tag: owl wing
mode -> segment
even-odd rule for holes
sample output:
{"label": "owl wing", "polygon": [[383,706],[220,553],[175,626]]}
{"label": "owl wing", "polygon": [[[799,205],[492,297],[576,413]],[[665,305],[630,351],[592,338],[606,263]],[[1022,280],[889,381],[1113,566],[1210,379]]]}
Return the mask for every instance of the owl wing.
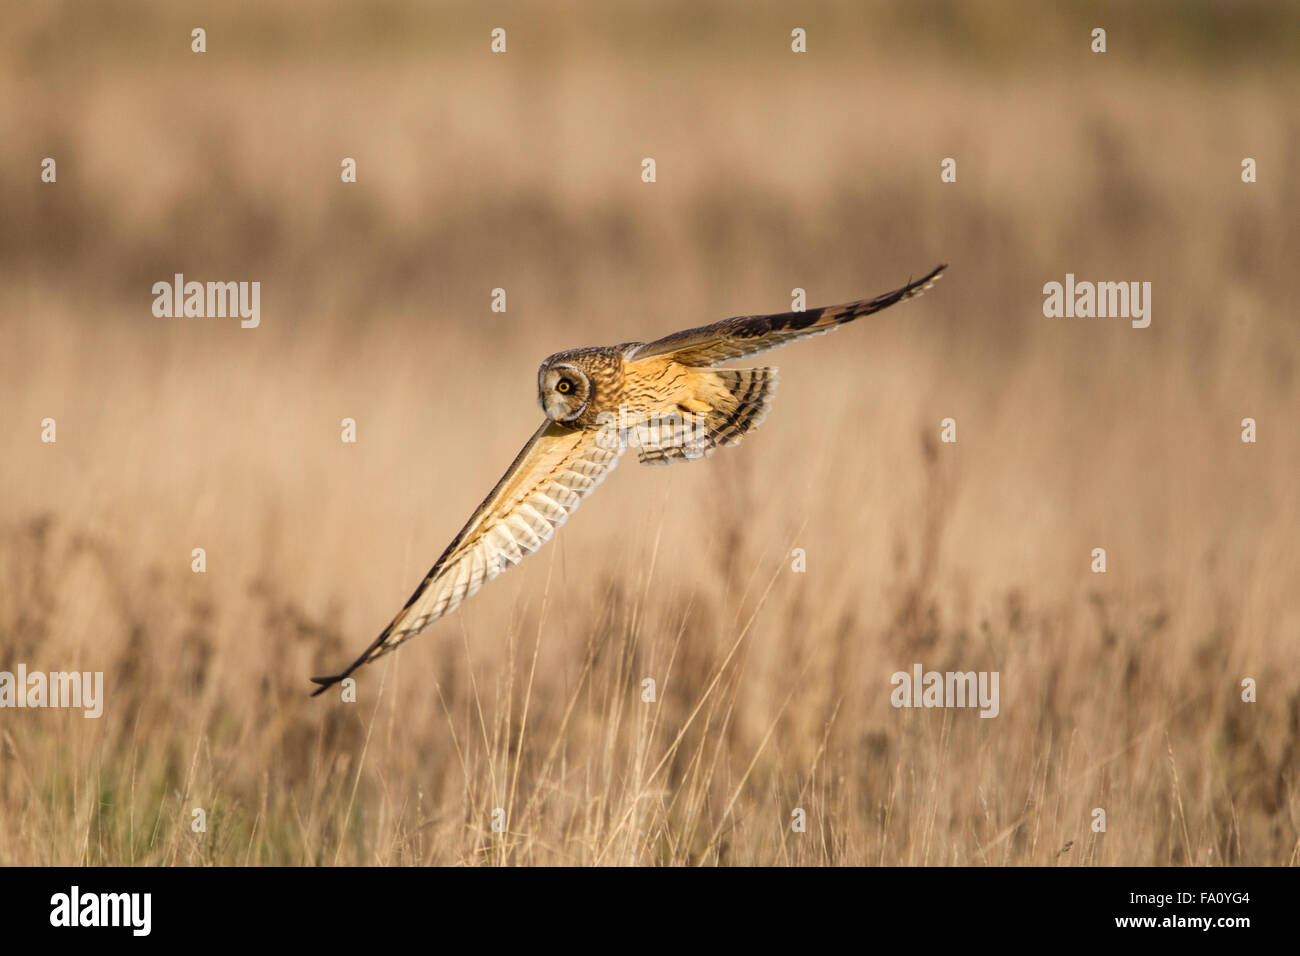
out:
{"label": "owl wing", "polygon": [[844,324],[921,294],[932,285],[947,266],[941,264],[925,276],[898,289],[870,299],[805,311],[729,318],[709,325],[674,333],[656,341],[642,344],[628,351],[626,358],[630,361],[655,356],[667,355],[680,364],[691,366],[712,366],[779,347],[797,339],[827,333]]}
{"label": "owl wing", "polygon": [[579,505],[581,501],[616,466],[622,447],[604,448],[598,430],[576,429],[548,421],[532,436],[501,479],[431,569],[398,614],[360,657],[338,675],[310,678],[320,686],[313,697],[410,638],[475,594],[485,583],[540,548]]}

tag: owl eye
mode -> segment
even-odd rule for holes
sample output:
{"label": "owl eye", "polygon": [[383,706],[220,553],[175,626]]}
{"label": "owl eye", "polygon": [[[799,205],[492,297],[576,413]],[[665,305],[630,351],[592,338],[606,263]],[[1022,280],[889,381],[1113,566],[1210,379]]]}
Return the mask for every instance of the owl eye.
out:
{"label": "owl eye", "polygon": [[561,379],[556,386],[558,392],[565,394],[569,393],[572,389],[572,383],[567,379]]}

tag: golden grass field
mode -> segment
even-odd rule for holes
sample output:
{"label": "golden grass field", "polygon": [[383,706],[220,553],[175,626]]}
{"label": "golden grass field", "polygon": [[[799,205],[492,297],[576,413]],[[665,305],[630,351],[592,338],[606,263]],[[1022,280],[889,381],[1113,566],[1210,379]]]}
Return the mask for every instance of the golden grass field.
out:
{"label": "golden grass field", "polygon": [[[1291,864],[1300,862],[1300,453],[1296,263],[1300,258],[1300,66],[1294,10],[1262,3],[1221,18],[1214,5],[868,5],[676,5],[324,6],[303,1],[267,7],[41,4],[11,9],[0,45],[3,214],[0,247],[0,669],[104,671],[104,713],[0,709],[0,864]],[[757,434],[705,462],[650,470],[629,456],[548,546],[399,651],[357,673],[358,703],[309,697],[309,676],[339,669],[381,630],[538,424],[535,367],[554,350],[648,338],[733,315],[787,310],[795,286],[816,306],[883,293],[942,261],[950,270],[926,297],[750,362],[782,369],[775,409]],[[178,271],[193,279],[261,281],[261,321],[154,318],[150,285]],[[892,672],[924,668],[1000,672],[1000,714],[890,706]],[[1152,281],[1152,321],[1043,318],[1043,283],[1079,278]],[[1088,53],[1088,30],[1104,20],[1111,52]],[[488,53],[491,27],[508,28],[508,54]],[[791,27],[808,29],[808,54],[790,53]],[[191,27],[208,29],[208,53],[189,52]],[[57,184],[38,181],[43,156],[57,158]],[[358,183],[340,183],[342,157],[358,159]],[[1259,182],[1240,182],[1242,156],[1258,160]],[[1092,548],[1107,549],[1108,573],[1089,572]],[[958,159],[958,182],[939,182],[945,156]],[[1242,418],[1257,419],[1258,443],[1240,441]],[[342,418],[357,420],[357,444],[340,441]],[[658,182],[640,182],[644,156],[656,158]],[[489,311],[495,287],[507,289],[508,312]],[[44,418],[57,420],[57,443],[39,440]],[[959,442],[937,441],[951,415]]]}

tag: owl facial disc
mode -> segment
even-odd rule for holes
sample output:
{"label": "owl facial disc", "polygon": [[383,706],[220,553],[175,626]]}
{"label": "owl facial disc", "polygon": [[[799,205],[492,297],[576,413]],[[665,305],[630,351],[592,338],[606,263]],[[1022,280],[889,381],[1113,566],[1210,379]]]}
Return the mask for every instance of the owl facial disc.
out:
{"label": "owl facial disc", "polygon": [[547,417],[554,421],[561,422],[573,421],[581,415],[590,401],[591,393],[589,377],[580,369],[568,363],[544,367],[539,376],[539,401]]}

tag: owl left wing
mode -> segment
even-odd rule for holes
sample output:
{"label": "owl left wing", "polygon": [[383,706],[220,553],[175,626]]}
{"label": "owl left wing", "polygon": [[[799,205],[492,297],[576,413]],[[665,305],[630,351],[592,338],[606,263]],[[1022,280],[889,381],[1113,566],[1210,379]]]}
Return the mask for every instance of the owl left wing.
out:
{"label": "owl left wing", "polygon": [[921,294],[932,285],[947,266],[943,263],[923,277],[900,288],[871,299],[797,312],[735,317],[697,328],[677,332],[653,342],[642,344],[626,353],[627,360],[632,361],[653,356],[669,356],[673,361],[690,366],[712,366],[773,349],[797,339],[826,333],[846,323]]}
{"label": "owl left wing", "polygon": [[453,611],[485,583],[539,548],[615,466],[623,449],[618,442],[606,449],[599,430],[576,429],[548,421],[533,435],[502,478],[425,577],[403,608],[359,658],[339,674],[310,679],[320,685],[313,697],[350,675],[354,670],[394,649],[441,617]]}

